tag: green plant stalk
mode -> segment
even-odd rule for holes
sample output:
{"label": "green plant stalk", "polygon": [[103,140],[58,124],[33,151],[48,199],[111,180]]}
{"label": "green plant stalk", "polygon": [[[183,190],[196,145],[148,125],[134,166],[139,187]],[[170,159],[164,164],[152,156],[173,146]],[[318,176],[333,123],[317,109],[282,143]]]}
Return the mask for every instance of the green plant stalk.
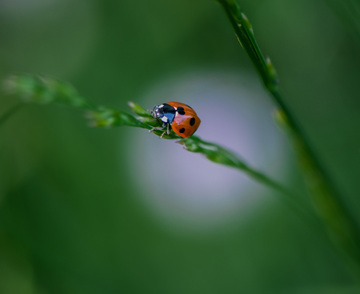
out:
{"label": "green plant stalk", "polygon": [[87,116],[90,120],[90,125],[98,127],[131,126],[147,129],[158,136],[164,139],[178,139],[177,143],[181,144],[187,151],[201,154],[211,161],[215,163],[235,168],[244,173],[250,178],[268,187],[273,189],[283,195],[282,200],[287,205],[293,209],[296,213],[312,225],[318,226],[318,222],[306,207],[306,204],[300,202],[299,196],[289,189],[268,176],[247,164],[242,158],[229,150],[217,144],[205,141],[196,136],[192,136],[187,138],[181,138],[171,130],[170,134],[166,134],[161,122],[154,119],[152,115],[139,105],[129,101],[129,106],[139,117],[135,117],[122,111],[105,108],[101,108],[90,111],[88,111]]}
{"label": "green plant stalk", "polygon": [[72,85],[49,77],[30,75],[11,75],[4,81],[3,86],[5,92],[9,95],[17,96],[24,102],[42,104],[57,103],[74,107],[92,109],[93,107],[90,103],[80,96],[76,89]]}
{"label": "green plant stalk", "polygon": [[278,108],[277,115],[277,120],[287,131],[290,137],[308,187],[311,193],[313,202],[320,217],[324,222],[327,227],[332,239],[338,246],[343,251],[356,263],[358,268],[360,268],[360,232],[357,224],[345,206],[342,202],[340,195],[322,166],[304,134],[290,111],[284,102],[278,88],[278,80],[276,72],[269,58],[265,59],[255,39],[252,27],[249,21],[240,8],[236,0],[217,0],[223,7],[235,31],[237,37],[240,43],[245,50],[260,76],[265,87],[270,93]]}
{"label": "green plant stalk", "polygon": [[248,165],[243,159],[229,150],[219,145],[201,140],[198,136],[192,136],[188,138],[179,140],[178,143],[184,146],[187,151],[200,153],[207,157],[211,161],[237,169],[245,173],[248,177],[277,191],[284,196],[281,200],[287,204],[290,207],[302,218],[317,229],[319,228],[318,220],[310,212],[306,204],[301,202],[300,197],[286,187],[282,185],[265,174]]}
{"label": "green plant stalk", "polygon": [[219,145],[201,140],[199,137],[193,136],[186,138],[181,138],[171,130],[170,134],[166,134],[160,121],[155,119],[150,113],[139,105],[132,102],[128,102],[130,107],[136,116],[120,110],[102,107],[94,107],[83,98],[78,93],[72,86],[64,82],[49,78],[27,75],[15,75],[9,77],[4,83],[6,92],[11,95],[21,98],[24,102],[42,104],[56,103],[86,110],[86,116],[89,121],[91,126],[106,128],[118,126],[129,126],[142,128],[147,130],[164,139],[177,139],[179,144],[183,145],[186,150],[204,155],[213,162],[235,168],[247,174],[250,178],[275,190],[283,195],[282,200],[304,218],[313,223],[314,221],[313,216],[306,207],[305,203],[295,202],[300,199],[290,190],[268,176],[247,164],[243,159],[229,150]]}

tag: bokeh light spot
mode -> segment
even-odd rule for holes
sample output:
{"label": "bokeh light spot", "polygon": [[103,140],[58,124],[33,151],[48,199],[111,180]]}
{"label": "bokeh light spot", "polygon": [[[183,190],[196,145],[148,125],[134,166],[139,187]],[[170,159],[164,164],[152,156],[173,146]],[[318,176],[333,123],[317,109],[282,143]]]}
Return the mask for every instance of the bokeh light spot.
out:
{"label": "bokeh light spot", "polygon": [[[187,152],[180,146],[176,146],[173,141],[162,140],[150,134],[146,135],[140,132],[134,136],[128,154],[129,164],[135,187],[141,197],[158,216],[176,227],[206,230],[220,226],[240,216],[246,218],[262,203],[268,201],[268,189],[261,186],[237,170],[215,164],[198,154]],[[276,178],[281,177],[286,167],[286,154],[281,133],[272,120],[271,113],[273,109],[259,83],[248,76],[238,73],[215,72],[194,72],[161,81],[146,93],[143,103],[149,107],[156,104],[172,101],[184,102],[195,109],[202,121],[196,135],[205,140],[217,143],[229,148],[243,157],[245,161]]]}

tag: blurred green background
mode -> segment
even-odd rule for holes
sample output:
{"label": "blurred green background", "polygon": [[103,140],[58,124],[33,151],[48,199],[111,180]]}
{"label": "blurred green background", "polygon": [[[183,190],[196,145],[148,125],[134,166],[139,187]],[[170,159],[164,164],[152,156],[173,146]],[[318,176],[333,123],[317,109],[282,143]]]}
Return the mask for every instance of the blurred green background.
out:
{"label": "blurred green background", "polygon": [[[161,148],[165,143],[156,138],[149,144],[147,131],[122,128],[107,130],[89,128],[81,112],[66,107],[27,105],[0,127],[0,293],[267,293],[360,293],[360,287],[353,279],[342,259],[322,231],[313,228],[280,201],[275,192],[264,188],[253,206],[237,201],[230,218],[221,212],[213,221],[211,212],[198,226],[189,208],[169,204],[157,209],[151,194],[168,198],[173,194],[172,188],[192,198],[199,194],[202,199],[195,210],[195,215],[206,209],[206,196],[189,188],[201,181],[208,182],[205,170],[178,182],[185,171],[168,163]],[[263,92],[251,64],[237,42],[232,29],[221,7],[215,1],[203,0],[192,1],[44,0],[1,0],[0,5],[0,75],[2,79],[12,73],[43,74],[71,82],[83,96],[95,103],[125,110],[129,99],[149,108],[170,99],[150,94],[165,91],[156,89],[170,80],[176,84],[179,78],[192,80],[194,73],[206,80],[211,74],[226,89],[226,76],[231,76],[232,84],[243,85],[245,80]],[[347,5],[357,1],[327,1],[245,0],[240,3],[253,25],[256,37],[265,54],[270,56],[279,74],[283,94],[336,183],[354,215],[359,216],[360,142],[360,98],[359,93],[360,39],[353,22],[349,21],[349,13],[356,16],[360,5],[346,10]],[[294,165],[293,156],[281,131],[269,137],[258,128],[256,135],[267,140],[259,147],[258,156],[272,144],[281,151],[282,173],[275,172],[277,163],[258,165],[287,185],[304,194],[303,182]],[[182,100],[192,105],[217,125],[231,120],[230,116],[217,115],[217,109],[228,107],[220,90],[213,100],[173,96],[171,100]],[[17,102],[1,93],[0,100],[0,115]],[[182,157],[186,152],[172,142],[166,142],[167,153]],[[245,143],[252,140],[235,133],[243,127],[234,125],[231,132],[223,129],[224,133]],[[254,120],[271,119],[271,111],[257,113],[249,108]],[[198,135],[209,135],[214,142],[220,132],[207,132],[204,119]],[[172,219],[161,210],[175,211],[182,217]],[[218,183],[219,199],[226,198],[224,187]],[[191,94],[203,93],[202,87],[193,86]],[[250,189],[232,192],[238,199]],[[260,103],[269,104],[265,93],[261,93]],[[191,159],[207,161],[193,153]],[[217,102],[210,115],[206,110]],[[217,169],[217,165],[211,164],[206,169]],[[229,140],[229,146],[241,153]],[[157,162],[164,173],[155,168]],[[187,218],[192,221],[183,225]]]}

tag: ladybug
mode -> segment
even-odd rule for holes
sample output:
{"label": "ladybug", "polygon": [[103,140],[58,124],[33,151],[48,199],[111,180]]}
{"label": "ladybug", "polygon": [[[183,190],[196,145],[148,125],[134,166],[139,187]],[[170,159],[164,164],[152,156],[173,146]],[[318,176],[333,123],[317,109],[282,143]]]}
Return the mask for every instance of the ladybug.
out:
{"label": "ladybug", "polygon": [[183,103],[177,102],[169,102],[158,105],[155,105],[151,111],[153,117],[162,121],[163,123],[163,127],[166,127],[166,133],[170,135],[170,126],[176,134],[183,138],[186,138],[190,136],[196,131],[199,126],[201,121],[194,110],[189,106]]}

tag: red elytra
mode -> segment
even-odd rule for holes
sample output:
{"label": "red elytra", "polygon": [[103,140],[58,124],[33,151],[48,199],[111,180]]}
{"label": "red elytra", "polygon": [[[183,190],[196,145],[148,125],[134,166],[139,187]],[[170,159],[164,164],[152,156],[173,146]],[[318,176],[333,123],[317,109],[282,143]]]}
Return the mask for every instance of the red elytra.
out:
{"label": "red elytra", "polygon": [[198,128],[201,122],[200,118],[199,118],[194,110],[189,106],[183,103],[177,102],[168,102],[169,105],[175,108],[175,115],[174,119],[171,123],[171,126],[174,132],[181,137],[186,138],[192,135]]}
{"label": "red elytra", "polygon": [[194,110],[189,106],[183,103],[177,102],[170,102],[157,105],[155,105],[151,111],[153,117],[162,121],[163,123],[163,127],[167,127],[165,133],[170,134],[170,127],[172,127],[173,131],[182,138],[186,138],[192,135],[197,129],[200,125],[201,121]]}

